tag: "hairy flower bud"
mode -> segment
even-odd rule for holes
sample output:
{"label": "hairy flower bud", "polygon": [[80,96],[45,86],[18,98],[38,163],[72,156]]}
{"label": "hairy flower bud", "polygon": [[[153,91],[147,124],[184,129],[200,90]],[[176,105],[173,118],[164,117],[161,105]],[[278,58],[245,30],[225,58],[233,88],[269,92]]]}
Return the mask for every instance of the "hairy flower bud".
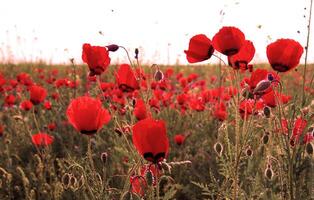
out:
{"label": "hairy flower bud", "polygon": [[245,156],[252,157],[253,155],[253,151],[250,146],[246,149],[245,154],[247,155]]}
{"label": "hairy flower bud", "polygon": [[274,174],[272,169],[270,168],[272,167],[267,167],[264,173],[265,176],[268,180],[272,180]]}
{"label": "hairy flower bud", "polygon": [[138,59],[139,49],[137,48],[135,48],[135,59]]}
{"label": "hairy flower bud", "polygon": [[221,156],[223,151],[223,146],[220,142],[216,142],[218,143],[215,143],[214,148],[215,152],[219,155],[217,156]]}
{"label": "hairy flower bud", "polygon": [[155,73],[154,75],[154,79],[157,81],[160,81],[164,79],[164,75],[163,72],[158,69]]}
{"label": "hairy flower bud", "polygon": [[115,44],[111,44],[111,45],[106,46],[108,50],[109,51],[114,52],[118,50],[119,48],[119,46]]}
{"label": "hairy flower bud", "polygon": [[270,107],[266,106],[265,106],[263,110],[264,114],[266,117],[267,118],[269,118],[271,113]]}
{"label": "hairy flower bud", "polygon": [[103,152],[101,155],[101,161],[104,163],[102,164],[106,164],[108,157],[108,153],[107,152]]}
{"label": "hairy flower bud", "polygon": [[306,146],[306,153],[310,155],[313,155],[313,145],[311,143],[307,143]]}
{"label": "hairy flower bud", "polygon": [[253,92],[254,95],[260,95],[264,93],[271,85],[271,81],[267,80],[263,80],[259,82]]}

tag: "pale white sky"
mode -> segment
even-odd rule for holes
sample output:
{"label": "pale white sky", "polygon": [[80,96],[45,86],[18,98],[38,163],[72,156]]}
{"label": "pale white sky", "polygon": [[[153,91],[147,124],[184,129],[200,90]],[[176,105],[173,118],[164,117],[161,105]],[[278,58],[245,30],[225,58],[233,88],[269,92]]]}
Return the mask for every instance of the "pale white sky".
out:
{"label": "pale white sky", "polygon": [[[189,40],[194,34],[205,33],[210,39],[224,25],[235,26],[241,29],[245,34],[247,39],[252,40],[256,48],[255,62],[266,61],[266,45],[278,38],[293,38],[305,46],[307,21],[304,15],[308,16],[308,9],[304,11],[305,7],[309,8],[309,0],[196,0],[190,1],[178,0],[52,0],[0,0],[0,63],[10,58],[16,61],[33,61],[39,58],[56,63],[68,63],[69,58],[74,57],[77,63],[81,63],[82,43],[89,43],[96,45],[106,45],[113,43],[129,48],[132,55],[134,48],[140,47],[143,62],[168,64],[168,57],[171,65],[178,59],[182,65],[187,63],[184,52],[188,47]],[[110,54],[113,62],[126,62],[125,52],[120,51]],[[314,35],[312,30],[309,59],[314,62]],[[211,58],[210,62],[215,62],[215,58]],[[104,35],[99,34],[100,30]]]}

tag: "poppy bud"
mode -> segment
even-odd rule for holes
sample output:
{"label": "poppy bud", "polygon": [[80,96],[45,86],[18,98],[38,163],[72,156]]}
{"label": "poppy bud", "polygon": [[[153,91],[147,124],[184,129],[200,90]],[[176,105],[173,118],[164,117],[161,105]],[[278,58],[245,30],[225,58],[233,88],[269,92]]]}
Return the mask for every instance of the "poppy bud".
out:
{"label": "poppy bud", "polygon": [[307,143],[306,146],[306,153],[310,155],[313,155],[313,145],[311,143]]}
{"label": "poppy bud", "polygon": [[267,75],[267,79],[270,81],[273,81],[274,80],[274,76],[270,73]]}
{"label": "poppy bud", "polygon": [[246,156],[251,157],[253,154],[253,149],[252,151],[251,147],[248,147],[245,152],[246,154]]}
{"label": "poppy bud", "polygon": [[109,51],[114,52],[118,50],[119,48],[119,46],[115,44],[111,44],[111,45],[106,46],[108,50]]}
{"label": "poppy bud", "polygon": [[263,80],[261,81],[257,84],[255,90],[254,88],[253,94],[263,94],[271,85],[271,81],[267,80]]}
{"label": "poppy bud", "polygon": [[289,144],[290,142],[291,147],[293,147],[297,144],[295,144],[295,140],[292,138],[291,137]]}
{"label": "poppy bud", "polygon": [[152,186],[154,181],[154,178],[151,170],[146,170],[145,177],[147,184],[147,185]]}
{"label": "poppy bud", "polygon": [[101,155],[101,161],[105,164],[106,164],[108,157],[108,153],[107,152],[103,152]]}
{"label": "poppy bud", "polygon": [[115,133],[117,133],[120,138],[122,135],[122,131],[118,128],[116,128],[114,129]]}
{"label": "poppy bud", "polygon": [[223,151],[223,146],[220,142],[216,142],[218,143],[215,143],[214,148],[215,152],[219,155],[217,156],[221,156]]}
{"label": "poppy bud", "polygon": [[266,117],[267,118],[269,118],[271,113],[270,107],[266,106],[265,106],[263,110],[264,114]]}
{"label": "poppy bud", "polygon": [[139,51],[138,48],[135,48],[135,59],[139,59],[138,58]]}
{"label": "poppy bud", "polygon": [[272,169],[270,168],[272,167],[267,167],[264,173],[265,177],[270,180],[272,180],[273,176],[273,174],[274,174]]}
{"label": "poppy bud", "polygon": [[164,79],[164,74],[162,73],[163,72],[158,69],[155,73],[154,75],[154,79],[157,81],[160,81]]}
{"label": "poppy bud", "polygon": [[269,140],[269,135],[265,133],[262,138],[262,143],[264,144],[268,144]]}

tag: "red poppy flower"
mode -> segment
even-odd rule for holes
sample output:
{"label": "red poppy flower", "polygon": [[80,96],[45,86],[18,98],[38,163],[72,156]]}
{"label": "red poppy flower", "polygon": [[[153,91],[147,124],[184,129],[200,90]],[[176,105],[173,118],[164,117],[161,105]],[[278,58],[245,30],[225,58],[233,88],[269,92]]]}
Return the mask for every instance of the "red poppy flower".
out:
{"label": "red poppy flower", "polygon": [[291,98],[292,97],[287,95],[281,94],[280,94],[271,90],[271,92],[269,92],[263,95],[262,98],[265,104],[270,107],[276,107],[278,102],[276,101],[280,101],[280,103],[284,104],[288,103]]}
{"label": "red poppy flower", "polygon": [[242,47],[238,53],[234,55],[228,57],[228,60],[231,66],[235,69],[240,69],[245,70],[249,68],[248,63],[253,59],[255,52],[255,48],[252,42],[246,39]]}
{"label": "red poppy flower", "polygon": [[47,127],[48,129],[48,130],[52,131],[56,129],[57,126],[56,123],[50,123],[50,125],[49,123]]}
{"label": "red poppy flower", "polygon": [[177,102],[180,106],[181,105],[185,104],[188,100],[188,96],[189,98],[188,94],[183,93],[178,95],[177,94],[176,100],[177,98]]}
{"label": "red poppy flower", "polygon": [[239,106],[239,111],[242,118],[242,119],[246,119],[252,114],[257,113],[257,111],[262,110],[264,108],[264,104],[262,100],[255,101],[251,99],[246,99],[242,101],[241,102]]}
{"label": "red poppy flower", "polygon": [[37,146],[49,146],[54,141],[54,137],[50,136],[49,134],[43,133],[39,133],[32,135],[32,143]]}
{"label": "red poppy flower", "polygon": [[219,119],[217,120],[224,121],[227,117],[227,110],[225,104],[222,102],[218,103],[215,106],[213,114],[214,118]]}
{"label": "red poppy flower", "polygon": [[174,136],[174,142],[178,145],[182,145],[183,144],[185,140],[185,136],[181,134],[178,134]]}
{"label": "red poppy flower", "polygon": [[6,96],[4,100],[5,101],[5,105],[9,106],[13,106],[15,103],[16,98],[15,97],[15,96],[11,94],[7,96]]}
{"label": "red poppy flower", "polygon": [[28,100],[23,101],[20,105],[20,108],[23,110],[27,111],[31,109],[33,106],[32,102]]}
{"label": "red poppy flower", "polygon": [[41,87],[42,86],[33,85],[32,87],[31,85],[29,92],[30,90],[30,101],[35,105],[37,105],[44,101],[44,100],[46,97],[47,96],[47,92],[45,88]]}
{"label": "red poppy flower", "polygon": [[24,85],[30,86],[31,84],[32,86],[32,80],[29,74],[23,72],[19,74],[18,73],[17,78],[16,76],[18,82]]}
{"label": "red poppy flower", "polygon": [[109,113],[106,109],[102,108],[102,104],[100,100],[99,99],[95,99],[87,96],[83,96],[72,100],[68,107],[66,112],[68,120],[75,129],[83,134],[91,135],[94,134],[106,124],[109,122],[111,117]]}
{"label": "red poppy flower", "polygon": [[303,52],[303,48],[300,44],[300,43],[294,40],[290,39],[278,39],[278,40],[272,43],[267,46],[267,57],[271,66],[275,71],[282,72],[286,72],[294,68],[299,64],[301,56],[302,56]]}
{"label": "red poppy flower", "polygon": [[[246,82],[249,86],[249,88],[252,94],[254,93],[255,94],[261,95],[272,91],[271,86],[271,84],[276,85],[280,78],[278,75],[273,72],[270,72],[264,69],[255,69],[251,74],[251,75],[250,79],[245,79],[244,82]],[[273,80],[269,80],[270,76]]]}
{"label": "red poppy flower", "polygon": [[0,87],[4,86],[5,85],[6,81],[5,77],[0,73]]}
{"label": "red poppy flower", "polygon": [[0,124],[0,137],[3,136],[4,130],[4,126]]}
{"label": "red poppy flower", "polygon": [[109,53],[105,47],[97,46],[92,46],[89,44],[85,44],[87,43],[83,44],[82,60],[86,63],[87,63],[90,70],[90,74],[91,76],[95,75],[99,75],[105,71],[109,65],[110,64],[110,60]]}
{"label": "red poppy flower", "polygon": [[236,54],[239,52],[243,45],[245,41],[245,35],[238,28],[234,27],[222,27],[219,31],[213,38],[213,45],[216,50],[223,54],[227,56],[231,56]]}
{"label": "red poppy flower", "polygon": [[144,196],[145,192],[147,189],[147,184],[146,179],[142,176],[132,176],[131,178],[130,176],[131,189],[132,193],[136,194],[140,196]]}
{"label": "red poppy flower", "polygon": [[116,81],[119,87],[119,89],[123,91],[124,92],[131,92],[135,90],[135,89],[139,89],[139,85],[138,81],[137,81],[133,71],[130,66],[131,65],[125,64],[120,65],[120,66],[116,75]]}
{"label": "red poppy flower", "polygon": [[156,120],[149,118],[140,121],[135,124],[132,129],[133,133],[132,140],[133,138],[133,143],[140,155],[141,155],[147,160],[156,163],[162,161],[168,154],[169,147],[169,143],[166,131],[166,126],[164,120]]}
{"label": "red poppy flower", "polygon": [[191,109],[196,111],[200,112],[205,110],[205,103],[203,99],[204,98],[198,97],[193,97],[195,98],[191,98],[189,104]]}
{"label": "red poppy flower", "polygon": [[47,110],[51,110],[52,106],[51,102],[50,101],[46,101],[44,104],[45,109]]}
{"label": "red poppy flower", "polygon": [[303,132],[306,127],[307,123],[308,122],[300,117],[297,119],[296,119],[292,133],[292,138],[295,138],[293,139],[298,140],[300,136],[301,136]]}
{"label": "red poppy flower", "polygon": [[211,40],[208,38],[203,34],[198,34],[200,35],[196,35],[191,38],[189,44],[189,49],[184,51],[185,54],[189,63],[194,63],[204,61],[210,58],[212,55],[214,51]]}
{"label": "red poppy flower", "polygon": [[137,99],[136,102],[135,107],[133,113],[135,117],[139,120],[143,120],[144,119],[148,117],[146,116],[148,116],[145,102],[141,99]]}

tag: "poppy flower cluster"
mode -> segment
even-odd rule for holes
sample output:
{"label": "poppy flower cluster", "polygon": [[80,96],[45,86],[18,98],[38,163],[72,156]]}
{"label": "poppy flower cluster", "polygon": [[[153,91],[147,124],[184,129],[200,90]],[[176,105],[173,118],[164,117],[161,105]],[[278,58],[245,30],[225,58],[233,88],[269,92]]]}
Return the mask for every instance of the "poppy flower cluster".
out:
{"label": "poppy flower cluster", "polygon": [[212,41],[206,36],[204,34],[200,34],[193,36],[190,40],[189,45],[189,49],[184,51],[186,54],[187,59],[189,63],[194,63],[204,61],[210,58],[216,50],[224,55],[228,56],[229,64],[235,69],[240,69],[240,68],[244,70],[249,68],[248,64],[253,58],[255,53],[255,49],[253,44],[251,41],[245,40],[245,36],[241,30],[235,27],[226,27],[221,28],[213,37]]}
{"label": "poppy flower cluster", "polygon": [[[246,39],[244,34],[239,28],[226,26],[220,29],[213,37],[212,42],[205,34],[200,34],[193,36],[190,40],[189,45],[189,49],[184,51],[188,62],[191,63],[201,62],[209,59],[213,54],[215,50],[228,57],[228,61],[230,66],[235,69],[240,69],[243,71],[247,69],[252,72],[253,66],[249,64],[253,58],[255,53],[255,48],[253,42]],[[271,66],[275,71],[282,72],[286,72],[296,67],[299,63],[301,57],[303,53],[303,48],[300,43],[294,40],[290,39],[279,39],[272,43],[267,46],[267,57]]]}

